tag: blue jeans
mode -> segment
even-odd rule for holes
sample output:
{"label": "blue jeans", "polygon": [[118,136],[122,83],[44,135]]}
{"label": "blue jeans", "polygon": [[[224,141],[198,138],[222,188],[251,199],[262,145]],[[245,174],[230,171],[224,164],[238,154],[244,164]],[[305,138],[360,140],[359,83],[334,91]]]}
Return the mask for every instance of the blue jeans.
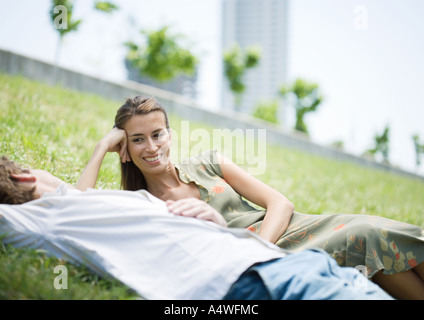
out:
{"label": "blue jeans", "polygon": [[306,250],[301,252],[289,254],[283,258],[257,264],[251,267],[240,276],[223,299],[227,300],[371,300],[388,300],[393,299],[379,287],[364,277],[360,272],[353,268],[341,267],[325,252],[320,249],[316,250]]}

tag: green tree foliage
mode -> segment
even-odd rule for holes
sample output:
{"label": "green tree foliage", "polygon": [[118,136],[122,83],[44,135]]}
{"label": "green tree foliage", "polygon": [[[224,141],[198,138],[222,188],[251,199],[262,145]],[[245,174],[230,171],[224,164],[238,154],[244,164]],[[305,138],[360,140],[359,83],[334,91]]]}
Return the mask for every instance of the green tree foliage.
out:
{"label": "green tree foliage", "polygon": [[235,44],[230,48],[224,51],[223,57],[224,69],[224,73],[229,85],[230,89],[234,95],[237,107],[239,106],[243,92],[245,91],[245,85],[243,79],[243,77],[247,69],[257,66],[260,60],[261,53],[259,47],[255,46],[248,47],[243,51],[239,45]]}
{"label": "green tree foliage", "polygon": [[390,130],[389,126],[386,126],[382,134],[376,134],[374,138],[374,142],[375,144],[374,148],[367,150],[366,152],[374,157],[377,154],[381,154],[384,163],[389,163],[389,138]]}
{"label": "green tree foliage", "polygon": [[311,112],[316,111],[318,107],[321,103],[323,101],[323,97],[320,91],[318,83],[312,83],[298,77],[292,84],[282,86],[279,92],[286,100],[290,104],[294,106],[296,113],[296,120],[295,129],[302,132],[308,134],[307,126],[304,121],[305,114]]}
{"label": "green tree foliage", "polygon": [[139,45],[131,41],[126,42],[125,45],[128,49],[127,58],[135,69],[141,74],[151,78],[159,82],[166,82],[171,80],[181,74],[185,74],[190,75],[194,73],[199,60],[187,49],[183,48],[178,41],[183,40],[183,36],[178,34],[170,34],[168,25],[156,31],[146,31],[142,30],[141,33],[145,38],[145,44]]}
{"label": "green tree foliage", "polygon": [[416,163],[417,169],[421,164],[421,159],[424,154],[424,143],[421,143],[418,134],[416,134],[412,136],[412,137],[414,144],[416,155]]}
{"label": "green tree foliage", "polygon": [[94,5],[95,9],[102,12],[107,13],[111,13],[119,9],[120,8],[116,5],[112,3],[104,1],[96,1]]}
{"label": "green tree foliage", "polygon": [[[59,39],[56,50],[55,61],[55,73],[54,78],[57,78],[56,72],[59,59],[64,36],[73,31],[77,31],[79,26],[82,22],[82,19],[74,20],[73,16],[74,0],[51,0],[51,6],[49,12],[50,17],[53,23],[53,28],[57,31],[59,35]],[[103,12],[110,13],[118,9],[118,7],[110,2],[95,1],[95,9]]]}
{"label": "green tree foliage", "polygon": [[58,42],[56,48],[55,58],[54,81],[57,81],[57,68],[64,36],[73,31],[77,31],[78,27],[82,21],[81,19],[77,20],[73,19],[73,0],[52,0],[51,5],[49,12],[50,17],[53,23],[54,29],[58,32],[59,36]]}
{"label": "green tree foliage", "polygon": [[[53,23],[55,29],[59,34],[61,41],[65,35],[69,33],[77,30],[82,21],[81,19],[75,20],[74,21],[73,16],[74,0],[51,0],[51,6],[49,12],[50,17]],[[118,10],[118,6],[110,2],[102,1],[95,1],[94,5],[95,9],[102,12],[109,13]]]}
{"label": "green tree foliage", "polygon": [[[63,37],[67,34],[78,29],[78,27],[82,21],[81,19],[75,21],[72,16],[73,14],[73,0],[52,0],[51,5],[50,12],[49,10],[50,17],[54,25],[55,30],[59,33],[60,40],[62,41]],[[67,8],[64,10],[62,9]]]}
{"label": "green tree foliage", "polygon": [[332,147],[337,149],[342,150],[344,149],[344,142],[341,140],[337,140],[331,143],[331,145]]}
{"label": "green tree foliage", "polygon": [[263,101],[259,103],[258,104],[253,113],[253,116],[260,119],[273,123],[277,124],[279,123],[278,118],[278,108],[279,110],[278,102],[275,100],[271,101]]}

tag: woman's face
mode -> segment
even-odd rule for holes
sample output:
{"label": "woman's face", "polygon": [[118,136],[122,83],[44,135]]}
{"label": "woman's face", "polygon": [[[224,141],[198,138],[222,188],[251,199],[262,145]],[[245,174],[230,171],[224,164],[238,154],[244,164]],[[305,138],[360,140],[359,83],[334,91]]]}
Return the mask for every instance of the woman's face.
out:
{"label": "woman's face", "polygon": [[143,115],[135,115],[126,122],[123,129],[127,132],[128,150],[132,160],[134,163],[144,174],[149,173],[157,173],[162,171],[166,165],[170,163],[170,154],[171,138],[170,131],[166,128],[165,117],[163,113],[158,111],[156,111]]}

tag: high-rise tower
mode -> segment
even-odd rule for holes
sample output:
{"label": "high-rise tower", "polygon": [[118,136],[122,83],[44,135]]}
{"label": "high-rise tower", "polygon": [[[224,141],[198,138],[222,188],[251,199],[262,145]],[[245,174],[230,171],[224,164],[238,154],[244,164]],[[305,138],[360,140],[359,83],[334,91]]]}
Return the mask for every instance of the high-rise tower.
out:
{"label": "high-rise tower", "polygon": [[[242,48],[255,45],[261,47],[261,58],[258,66],[247,70],[243,78],[246,88],[241,99],[239,111],[250,114],[260,101],[267,101],[278,98],[278,90],[287,80],[288,26],[288,10],[289,0],[223,0],[222,29],[222,51],[226,50],[236,43]],[[228,86],[227,80],[223,74],[222,85],[221,107],[225,109],[236,109],[234,97]]]}

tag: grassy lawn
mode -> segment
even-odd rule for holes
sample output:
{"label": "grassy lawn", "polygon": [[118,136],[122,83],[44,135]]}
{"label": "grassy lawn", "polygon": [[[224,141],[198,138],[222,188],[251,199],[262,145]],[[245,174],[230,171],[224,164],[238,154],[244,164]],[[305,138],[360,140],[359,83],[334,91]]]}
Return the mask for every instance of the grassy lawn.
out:
{"label": "grassy lawn", "polygon": [[[95,95],[85,94],[57,87],[52,87],[19,77],[0,74],[0,153],[28,167],[45,169],[69,183],[76,183],[98,140],[112,128],[116,110],[125,101],[111,101]],[[257,177],[285,194],[296,206],[297,211],[316,214],[329,213],[350,213],[379,215],[424,227],[424,181],[414,179],[356,165],[324,158],[285,148],[267,145],[266,152],[266,171]],[[14,249],[0,246],[0,299],[131,299],[137,296],[115,280],[99,279],[83,268],[48,257],[42,252]],[[117,154],[108,154],[101,169],[97,188],[119,188],[119,160]],[[54,289],[53,282],[57,274],[53,273],[54,266],[65,263],[69,271],[69,289]],[[175,115],[170,115],[171,127],[178,133],[184,120]],[[214,129],[201,123],[190,122],[190,129],[200,128],[210,132]],[[188,144],[183,141],[174,141],[179,148]]]}

